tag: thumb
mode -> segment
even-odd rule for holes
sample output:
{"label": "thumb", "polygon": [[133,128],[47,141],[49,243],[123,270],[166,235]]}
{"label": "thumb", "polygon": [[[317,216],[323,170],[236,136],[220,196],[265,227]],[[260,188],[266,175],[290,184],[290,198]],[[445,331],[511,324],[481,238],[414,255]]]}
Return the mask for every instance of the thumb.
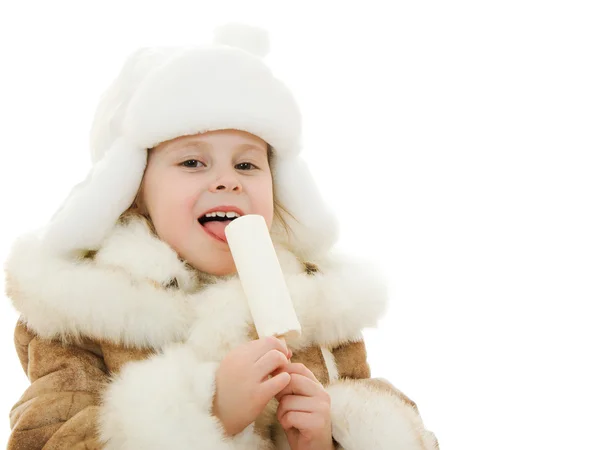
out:
{"label": "thumb", "polygon": [[264,397],[266,399],[265,404],[281,391],[290,383],[291,379],[291,375],[287,372],[283,372],[275,376],[262,383],[261,387],[262,393],[261,393]]}

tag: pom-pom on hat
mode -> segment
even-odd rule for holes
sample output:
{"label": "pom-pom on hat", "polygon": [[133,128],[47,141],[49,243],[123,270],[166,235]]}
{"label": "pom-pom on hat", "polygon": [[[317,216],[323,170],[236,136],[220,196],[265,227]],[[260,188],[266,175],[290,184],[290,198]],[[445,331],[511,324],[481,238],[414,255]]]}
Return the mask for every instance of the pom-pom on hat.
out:
{"label": "pom-pom on hat", "polygon": [[162,142],[182,136],[224,129],[234,129],[248,132],[261,138],[274,148],[272,168],[275,191],[281,204],[294,218],[283,213],[290,232],[284,232],[282,224],[273,222],[272,236],[306,259],[316,258],[331,248],[337,238],[337,222],[323,201],[305,163],[299,155],[301,148],[301,115],[292,94],[284,84],[274,76],[263,60],[269,50],[269,38],[266,30],[241,24],[228,24],[215,29],[213,44],[193,47],[142,48],[128,58],[119,74],[100,101],[92,124],[90,145],[93,166],[86,179],[77,185],[43,231],[43,240],[49,251],[66,255],[79,252],[98,249],[121,215],[133,202],[141,183],[147,160],[147,150]]}

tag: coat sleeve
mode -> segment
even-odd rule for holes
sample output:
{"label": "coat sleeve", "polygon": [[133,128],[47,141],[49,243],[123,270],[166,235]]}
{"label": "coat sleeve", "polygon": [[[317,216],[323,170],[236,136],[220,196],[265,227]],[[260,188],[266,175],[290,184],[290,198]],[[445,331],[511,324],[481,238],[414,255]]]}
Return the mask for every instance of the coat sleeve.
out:
{"label": "coat sleeve", "polygon": [[425,428],[415,403],[385,379],[371,379],[364,341],[346,343],[333,350],[334,357],[339,378],[326,387],[331,399],[331,410],[333,434],[338,449],[355,450],[368,448],[375,450],[400,449],[407,450],[439,450],[436,436]]}
{"label": "coat sleeve", "polygon": [[162,353],[145,360],[126,364],[119,375],[112,380],[103,397],[103,403],[99,414],[101,440],[106,443],[105,450],[157,450],[172,449],[185,450],[200,449],[223,450],[265,450],[270,448],[270,438],[257,431],[254,423],[238,434],[232,437],[225,436],[221,422],[211,413],[215,389],[215,373],[219,363],[200,361],[190,346],[178,345],[167,349]]}
{"label": "coat sleeve", "polygon": [[47,450],[80,449],[94,450],[101,449],[96,426],[100,394],[107,380],[106,368],[100,356],[76,346],[65,345],[58,342],[42,339],[30,332],[20,321],[15,330],[15,344],[20,361],[30,380],[31,384],[10,412],[11,433],[8,444],[8,450],[31,450],[42,449]]}
{"label": "coat sleeve", "polygon": [[214,394],[214,374],[218,364],[198,361],[193,351],[182,346],[173,348],[161,354],[124,364],[118,374],[109,373],[103,353],[92,351],[80,345],[70,345],[39,338],[19,322],[15,332],[15,341],[18,355],[31,383],[10,414],[11,432],[7,450],[137,450],[192,449],[235,450],[242,449],[261,450],[269,447],[268,439],[256,432],[253,424],[234,437],[225,437],[220,421],[212,414],[212,401]]}

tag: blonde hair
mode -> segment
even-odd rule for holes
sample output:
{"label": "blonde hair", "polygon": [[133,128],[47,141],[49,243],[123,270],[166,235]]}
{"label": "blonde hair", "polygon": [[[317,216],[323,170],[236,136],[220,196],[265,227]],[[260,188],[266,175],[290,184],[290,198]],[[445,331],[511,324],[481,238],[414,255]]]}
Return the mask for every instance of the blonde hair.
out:
{"label": "blonde hair", "polygon": [[[122,213],[119,219],[120,223],[125,223],[135,217],[145,219],[151,231],[155,235],[157,235],[156,230],[149,214],[143,203],[142,186],[144,181],[142,181],[134,200],[128,209]],[[273,194],[274,218],[279,221],[288,236],[291,231],[288,224],[284,218],[284,214],[288,215],[292,219],[296,220],[294,216],[281,204],[277,196],[277,192],[273,182]],[[269,167],[272,168],[272,164],[274,156],[274,152],[273,147],[269,144],[267,144],[267,154]],[[149,154],[153,149],[148,149]]]}

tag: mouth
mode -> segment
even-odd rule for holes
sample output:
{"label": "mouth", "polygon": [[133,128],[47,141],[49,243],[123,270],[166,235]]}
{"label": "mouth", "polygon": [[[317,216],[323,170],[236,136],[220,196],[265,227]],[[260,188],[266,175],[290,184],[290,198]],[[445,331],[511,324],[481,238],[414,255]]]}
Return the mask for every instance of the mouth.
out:
{"label": "mouth", "polygon": [[227,243],[225,232],[225,228],[234,220],[244,215],[244,214],[239,208],[230,206],[220,206],[209,210],[197,219],[199,223],[207,234],[220,242]]}

